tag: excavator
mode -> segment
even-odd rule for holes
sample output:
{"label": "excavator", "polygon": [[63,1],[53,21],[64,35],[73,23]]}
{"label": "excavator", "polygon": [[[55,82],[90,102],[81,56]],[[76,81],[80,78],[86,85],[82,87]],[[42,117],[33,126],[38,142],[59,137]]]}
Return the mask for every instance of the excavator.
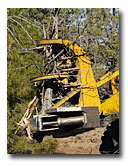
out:
{"label": "excavator", "polygon": [[[55,136],[69,135],[87,131],[95,128],[100,127],[101,119],[111,115],[119,115],[119,93],[118,88],[119,70],[106,73],[105,75],[96,80],[95,81],[94,73],[92,68],[91,61],[85,50],[81,46],[75,42],[70,40],[58,39],[46,39],[42,40],[36,40],[37,47],[32,50],[38,53],[44,55],[43,59],[45,62],[44,72],[41,76],[37,76],[30,79],[30,81],[37,89],[37,94],[29,104],[27,109],[22,119],[17,125],[25,127],[27,132],[30,139],[36,139],[41,141],[44,135],[48,134],[52,134]],[[119,154],[119,116],[107,128],[102,139],[102,143],[99,150],[100,150],[101,154]],[[107,98],[101,99],[99,92],[99,88],[102,88],[106,83],[111,91]]]}

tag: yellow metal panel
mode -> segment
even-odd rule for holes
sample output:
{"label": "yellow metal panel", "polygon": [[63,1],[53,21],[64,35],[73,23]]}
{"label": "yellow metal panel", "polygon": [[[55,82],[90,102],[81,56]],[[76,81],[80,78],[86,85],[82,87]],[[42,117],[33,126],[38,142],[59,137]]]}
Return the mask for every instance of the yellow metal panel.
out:
{"label": "yellow metal panel", "polygon": [[60,78],[67,78],[69,76],[66,74],[54,74],[56,75],[51,75],[41,76],[31,79],[31,82],[34,82],[47,79]]}
{"label": "yellow metal panel", "polygon": [[117,83],[116,83],[114,78],[112,78],[111,81],[111,85],[113,93],[113,95],[117,93],[118,92],[117,87]]}
{"label": "yellow metal panel", "polygon": [[77,81],[78,84],[81,83],[81,89],[79,101],[79,106],[87,107],[94,106],[98,106],[99,108],[99,112],[103,111],[101,109],[101,104],[97,88],[95,79],[94,78],[93,72],[91,67],[91,63],[88,63],[89,59],[89,57],[87,62],[87,56],[86,58],[84,57],[78,57],[76,62],[76,66],[80,68],[79,72],[78,70],[78,74],[77,78],[78,77]]}
{"label": "yellow metal panel", "polygon": [[112,72],[108,72],[108,73],[104,75],[97,80],[96,79],[97,84],[101,81],[108,77],[112,74]]}
{"label": "yellow metal panel", "polygon": [[54,44],[62,44],[69,47],[76,55],[85,55],[86,54],[85,50],[76,43],[74,41],[74,43],[70,40],[56,39],[51,39],[47,40],[42,40],[36,41],[37,43],[37,45],[41,45]]}
{"label": "yellow metal panel", "polygon": [[105,115],[114,114],[119,112],[119,92],[115,94],[110,98],[108,99],[103,103],[102,104],[103,115]]}
{"label": "yellow metal panel", "polygon": [[96,82],[94,78],[93,72],[91,67],[91,63],[89,59],[90,58],[86,56],[86,57],[81,56],[77,58],[76,63],[77,68],[81,69],[78,71],[77,80],[76,84],[81,84],[81,86],[75,90],[70,93],[69,95],[59,102],[52,108],[56,108],[60,106],[77,93],[80,92],[80,95],[79,102],[78,106],[84,106],[82,107],[91,106],[97,106],[99,107],[99,111],[100,113],[102,112],[101,108],[101,104],[97,88]]}
{"label": "yellow metal panel", "polygon": [[80,69],[77,67],[74,68],[62,69],[62,71],[78,71]]}
{"label": "yellow metal panel", "polygon": [[97,87],[99,87],[105,83],[118,76],[119,74],[119,70],[115,71],[117,72],[112,73],[110,72],[108,73],[104,76],[99,79],[100,81],[97,82]]}

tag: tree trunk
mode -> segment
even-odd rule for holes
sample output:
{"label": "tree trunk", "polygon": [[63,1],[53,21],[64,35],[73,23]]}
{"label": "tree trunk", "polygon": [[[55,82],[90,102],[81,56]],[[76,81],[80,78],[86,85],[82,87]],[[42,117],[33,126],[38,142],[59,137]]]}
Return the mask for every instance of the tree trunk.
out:
{"label": "tree trunk", "polygon": [[52,100],[53,90],[51,88],[47,88],[45,92],[44,99],[42,105],[41,114],[45,112],[45,110],[49,109],[52,105]]}

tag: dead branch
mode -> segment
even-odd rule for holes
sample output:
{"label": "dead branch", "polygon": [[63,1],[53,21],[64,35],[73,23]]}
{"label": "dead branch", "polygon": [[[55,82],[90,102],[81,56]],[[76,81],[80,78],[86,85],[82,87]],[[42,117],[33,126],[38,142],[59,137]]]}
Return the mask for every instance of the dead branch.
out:
{"label": "dead branch", "polygon": [[32,38],[25,28],[17,21],[16,20],[11,18],[11,20],[17,23],[25,32],[32,41],[33,41],[34,45],[36,45],[36,43]]}
{"label": "dead branch", "polygon": [[64,49],[62,49],[52,60],[47,63],[49,64],[56,60],[58,57],[59,56],[64,52]]}
{"label": "dead branch", "polygon": [[12,36],[13,38],[14,36],[14,38],[20,47],[23,48],[19,41],[18,40],[10,29],[10,28],[7,27],[7,29],[10,33]]}

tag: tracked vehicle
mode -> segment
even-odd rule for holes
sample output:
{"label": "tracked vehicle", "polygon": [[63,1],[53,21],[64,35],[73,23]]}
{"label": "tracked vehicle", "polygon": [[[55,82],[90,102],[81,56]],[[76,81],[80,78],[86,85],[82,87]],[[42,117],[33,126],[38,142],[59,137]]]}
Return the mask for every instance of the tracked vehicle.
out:
{"label": "tracked vehicle", "polygon": [[[37,47],[33,49],[33,50],[41,54],[45,51],[47,51],[44,58],[46,66],[45,67],[44,75],[33,77],[35,78],[30,79],[31,83],[35,84],[37,88],[37,94],[29,104],[27,109],[22,119],[18,124],[26,126],[27,131],[30,138],[41,139],[41,135],[50,134],[61,136],[65,133],[70,135],[79,132],[83,132],[89,129],[95,128],[100,126],[100,119],[107,116],[119,113],[119,95],[117,83],[116,78],[119,77],[119,71],[109,72],[97,80],[95,80],[94,75],[92,68],[90,59],[85,50],[75,42],[69,40],[57,39],[51,39],[45,40],[36,41]],[[113,121],[111,134],[103,138],[103,142],[100,148],[101,153],[119,153],[119,124],[116,120],[116,126]],[[109,83],[111,89],[111,93],[107,99],[101,100],[99,95],[98,88],[101,87],[104,83]],[[108,139],[110,145],[105,145]],[[113,139],[115,139],[116,145],[114,145]],[[40,107],[36,106],[40,104]]]}

